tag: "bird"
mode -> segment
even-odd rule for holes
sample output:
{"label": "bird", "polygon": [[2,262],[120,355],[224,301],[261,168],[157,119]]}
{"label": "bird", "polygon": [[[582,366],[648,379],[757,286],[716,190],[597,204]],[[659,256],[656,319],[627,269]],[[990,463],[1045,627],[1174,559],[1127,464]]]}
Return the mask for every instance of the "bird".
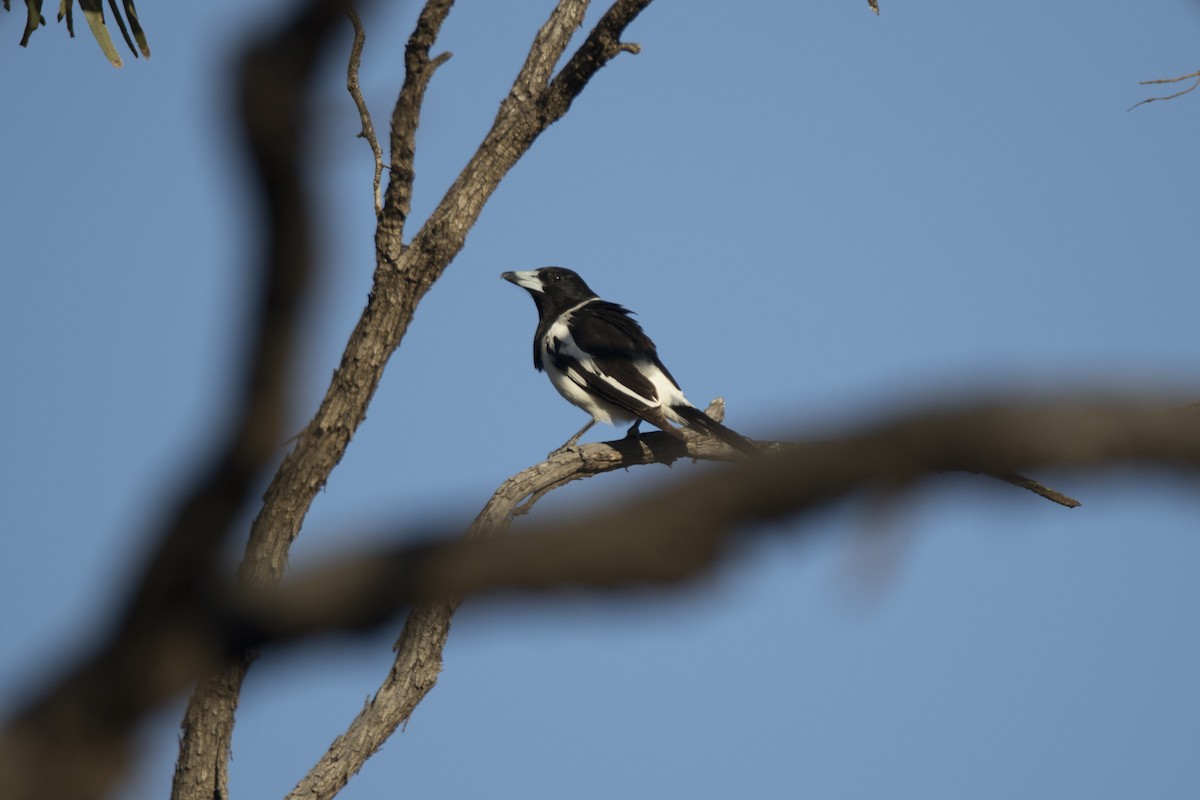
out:
{"label": "bird", "polygon": [[540,316],[533,343],[533,360],[536,371],[545,371],[555,388],[567,400],[589,414],[592,419],[551,456],[571,449],[597,421],[617,426],[632,422],[626,437],[635,437],[643,420],[684,442],[685,438],[674,422],[715,437],[748,456],[758,457],[762,453],[751,441],[711,418],[687,400],[678,383],[659,358],[656,347],[626,307],[601,299],[575,271],[563,267],[553,266],[532,270],[503,272],[500,277],[530,292]]}

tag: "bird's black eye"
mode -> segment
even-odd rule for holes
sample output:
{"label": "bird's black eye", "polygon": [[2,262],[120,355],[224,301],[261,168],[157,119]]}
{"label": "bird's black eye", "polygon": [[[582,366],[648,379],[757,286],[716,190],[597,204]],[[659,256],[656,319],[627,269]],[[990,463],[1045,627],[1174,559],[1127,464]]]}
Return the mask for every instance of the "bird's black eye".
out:
{"label": "bird's black eye", "polygon": [[551,275],[552,280],[556,282],[561,281],[562,277],[562,274],[558,272],[553,272]]}

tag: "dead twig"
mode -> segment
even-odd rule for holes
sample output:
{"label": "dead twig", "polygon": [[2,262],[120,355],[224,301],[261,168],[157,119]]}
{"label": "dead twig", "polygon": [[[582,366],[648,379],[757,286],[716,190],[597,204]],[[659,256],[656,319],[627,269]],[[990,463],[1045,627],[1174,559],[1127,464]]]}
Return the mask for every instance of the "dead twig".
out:
{"label": "dead twig", "polygon": [[382,212],[381,189],[381,179],[383,168],[382,151],[376,135],[371,116],[362,93],[359,78],[362,53],[365,41],[365,30],[352,0],[343,0],[344,7],[354,29],[354,38],[347,67],[347,88],[357,108],[361,123],[361,129],[357,137],[366,139],[373,153],[374,163],[373,194],[375,215],[378,219]]}
{"label": "dead twig", "polygon": [[1162,100],[1171,100],[1191,92],[1200,86],[1200,70],[1197,71],[1186,75],[1173,78],[1148,80],[1139,82],[1139,85],[1146,85],[1169,84],[1178,83],[1190,79],[1195,79],[1195,81],[1190,87],[1166,96],[1152,97],[1142,100],[1126,110],[1131,111],[1139,106]]}

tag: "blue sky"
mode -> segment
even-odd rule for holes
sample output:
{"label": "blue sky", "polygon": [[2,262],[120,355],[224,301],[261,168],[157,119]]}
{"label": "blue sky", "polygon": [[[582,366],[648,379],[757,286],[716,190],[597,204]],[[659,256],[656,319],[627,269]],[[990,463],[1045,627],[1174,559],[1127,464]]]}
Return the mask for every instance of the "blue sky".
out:
{"label": "blue sky", "polygon": [[[918,404],[986,391],[1166,388],[1200,397],[1197,301],[1200,94],[1125,112],[1149,91],[1136,81],[1194,71],[1200,8],[1195,2],[887,3],[877,19],[862,2],[657,3],[628,32],[644,52],[615,60],[504,181],[452,267],[425,300],[346,457],[313,507],[292,557],[301,566],[360,543],[382,521],[470,520],[498,483],[559,444],[584,421],[530,366],[533,304],[498,273],[553,263],[574,267],[604,296],[634,308],[694,403],[725,396],[730,425],[752,437],[816,436]],[[1039,475],[1085,503],[1074,512],[972,477],[951,477],[898,501],[845,504],[748,546],[718,574],[682,592],[619,601],[469,603],[455,621],[439,686],[341,796],[512,797],[1195,797],[1200,787],[1194,752],[1200,732],[1197,503],[1194,487],[1161,474],[1117,471],[1098,477]],[[7,122],[0,129],[0,225],[8,277],[0,302],[6,445],[0,581],[0,706],[11,709],[61,655],[93,640],[139,563],[149,529],[221,419],[243,328],[255,220],[226,124],[225,67],[248,19],[267,20],[284,4],[216,2],[141,9],[154,57],[113,71],[83,29],[73,42],[54,24],[17,48],[23,14],[0,15]],[[387,671],[397,626],[371,638],[327,641],[266,656],[252,671],[239,713],[231,787],[235,797],[282,797],[351,718]],[[318,86],[314,161],[322,203],[324,271],[313,305],[294,405],[296,430],[316,405],[368,292],[372,263],[371,164],[337,57]],[[455,53],[431,84],[419,138],[414,219],[427,214],[481,138],[550,3],[457,2],[440,44]],[[370,14],[362,85],[381,128],[397,90],[414,4]],[[131,800],[167,795],[182,701],[146,726],[142,764],[120,795]],[[556,493],[537,513],[605,504],[701,468],[683,464],[601,477]]]}

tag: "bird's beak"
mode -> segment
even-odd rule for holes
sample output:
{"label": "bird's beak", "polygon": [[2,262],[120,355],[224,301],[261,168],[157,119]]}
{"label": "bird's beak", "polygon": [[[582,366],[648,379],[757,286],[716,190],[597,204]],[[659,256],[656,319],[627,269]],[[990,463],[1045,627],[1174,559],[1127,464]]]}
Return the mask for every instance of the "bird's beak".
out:
{"label": "bird's beak", "polygon": [[544,291],[543,286],[535,271],[508,271],[501,274],[503,279],[530,291],[540,293]]}

